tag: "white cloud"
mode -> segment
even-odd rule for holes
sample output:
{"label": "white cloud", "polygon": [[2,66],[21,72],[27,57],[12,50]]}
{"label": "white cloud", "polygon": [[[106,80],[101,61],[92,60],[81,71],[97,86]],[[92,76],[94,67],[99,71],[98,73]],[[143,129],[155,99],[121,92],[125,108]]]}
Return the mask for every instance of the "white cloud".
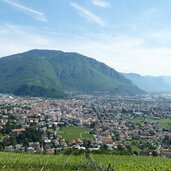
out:
{"label": "white cloud", "polygon": [[0,57],[24,51],[35,48],[41,48],[41,47],[45,48],[48,44],[49,43],[47,39],[44,37],[38,34],[37,34],[35,29],[29,26],[25,27],[16,25],[7,24],[3,25],[0,25],[0,38],[1,36],[0,45]]}
{"label": "white cloud", "polygon": [[106,26],[105,22],[98,16],[91,12],[85,8],[75,3],[70,3],[70,5],[74,8],[79,11],[80,15],[88,20],[101,26]]}
{"label": "white cloud", "polygon": [[47,22],[47,20],[43,12],[40,12],[27,7],[17,3],[10,0],[2,0],[12,6],[17,8],[17,9],[21,10],[27,14],[31,15],[31,16],[37,20],[44,22]]}
{"label": "white cloud", "polygon": [[[8,24],[4,25],[0,25],[0,57],[25,51],[32,49],[50,49],[77,52],[96,59],[107,64],[108,65],[121,72],[132,72],[139,73],[145,75],[171,75],[171,45],[167,47],[163,46],[155,47],[148,47],[144,46],[147,40],[149,35],[145,36],[144,35],[139,37],[121,35],[99,34],[89,34],[88,36],[83,34],[79,37],[74,36],[74,38],[70,35],[64,35],[60,33],[51,32],[51,33],[28,26],[27,27],[15,25]],[[160,37],[153,36],[153,39],[160,41]]]}
{"label": "white cloud", "polygon": [[111,4],[106,0],[92,0],[93,5],[104,8],[107,8],[111,6]]}
{"label": "white cloud", "polygon": [[123,72],[132,72],[139,73],[145,75],[171,75],[171,47],[145,47],[146,37],[141,37],[123,36],[119,35],[115,36],[111,35],[103,35],[105,34],[100,35],[98,34],[93,36],[89,35],[88,39],[84,37],[73,41],[72,44],[75,46],[70,46],[70,48],[64,50],[71,51],[75,51],[94,58],[105,63],[118,71]]}

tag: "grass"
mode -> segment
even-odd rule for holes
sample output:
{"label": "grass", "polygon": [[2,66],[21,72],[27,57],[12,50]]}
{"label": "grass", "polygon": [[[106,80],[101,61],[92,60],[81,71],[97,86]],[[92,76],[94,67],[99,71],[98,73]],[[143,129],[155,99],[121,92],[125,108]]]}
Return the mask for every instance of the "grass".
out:
{"label": "grass", "polygon": [[159,122],[160,125],[167,128],[171,129],[171,119],[161,119],[159,120],[153,120],[150,122],[156,122],[154,123]]}
{"label": "grass", "polygon": [[100,154],[102,155],[95,155],[94,154],[93,159],[107,168],[109,164],[118,171],[171,171],[171,159],[165,158],[154,157],[138,156],[122,156],[110,155],[106,155]]}
{"label": "grass", "polygon": [[145,119],[135,118],[131,120],[133,123],[139,124],[143,124],[145,122],[155,123],[159,123],[161,127],[162,126],[165,127],[169,129],[171,129],[171,119],[160,119],[158,120],[150,118],[148,119],[149,118]]}
{"label": "grass", "polygon": [[140,152],[140,148],[136,147],[138,146],[132,145],[134,146],[131,146],[132,151],[136,152]]}
{"label": "grass", "polygon": [[1,134],[0,135],[0,140],[3,140],[6,136]]}
{"label": "grass", "polygon": [[64,137],[65,140],[68,141],[75,139],[79,139],[78,138],[82,140],[93,140],[93,135],[88,133],[90,132],[84,128],[80,127],[64,127],[60,129],[59,134]]}
{"label": "grass", "polygon": [[0,170],[9,171],[25,171],[23,170],[32,171],[45,171],[43,170],[50,171],[56,171],[60,170],[63,171],[78,170],[79,167],[83,167],[82,171],[87,171],[91,169],[89,166],[86,166],[86,162],[84,160],[83,155],[81,156],[77,156],[61,155],[63,154],[57,155],[50,155],[36,154],[32,154],[12,153],[7,153],[1,152],[0,155]]}
{"label": "grass", "polygon": [[93,140],[95,138],[91,135],[93,134],[86,133],[82,133],[82,139],[87,140]]}
{"label": "grass", "polygon": [[138,124],[142,124],[146,121],[143,119],[135,118],[131,120],[133,123]]}
{"label": "grass", "polygon": [[[47,171],[59,171],[57,170],[66,171],[75,171],[73,170],[88,171],[92,170],[101,171],[98,169],[92,168],[87,162],[84,157],[84,155],[76,155],[78,156],[70,155],[62,155],[64,154],[56,155],[33,154],[12,153],[8,153],[2,152],[0,154],[0,170],[7,171],[21,171],[25,170],[30,171],[42,171],[40,170]],[[102,164],[106,171],[110,163],[112,168],[115,168],[115,170],[120,171],[171,171],[171,159],[165,158],[156,157],[134,156],[123,156],[96,154],[97,155],[92,155],[93,160],[98,164]]]}

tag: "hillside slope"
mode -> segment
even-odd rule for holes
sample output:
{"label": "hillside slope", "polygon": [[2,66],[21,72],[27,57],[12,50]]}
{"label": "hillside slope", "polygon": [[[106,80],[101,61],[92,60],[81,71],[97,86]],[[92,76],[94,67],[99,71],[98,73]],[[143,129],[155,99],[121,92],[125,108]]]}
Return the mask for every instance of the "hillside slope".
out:
{"label": "hillside slope", "polygon": [[66,53],[61,51],[47,50],[32,50],[30,51],[2,58],[0,58],[0,92],[5,93],[12,93],[16,95],[38,96],[53,97],[64,97],[64,91],[72,91],[99,92],[116,94],[125,95],[133,95],[143,93],[142,91],[132,84],[133,83],[124,77],[119,73],[113,69],[102,63],[95,60],[76,53]]}
{"label": "hillside slope", "polygon": [[171,76],[161,76],[165,81],[165,82],[171,86]]}
{"label": "hillside slope", "polygon": [[[105,168],[103,170],[132,171],[170,171],[171,165],[171,159],[169,158],[154,157],[144,156],[130,156],[118,155],[92,154],[93,163],[87,156],[85,159],[85,155],[81,154],[82,155],[67,155],[59,154],[53,155],[37,154],[15,153],[11,153],[0,152],[1,161],[0,164],[0,170],[6,171],[31,170],[50,170],[48,171],[61,170],[71,171],[78,170],[84,171],[97,170],[102,170],[101,168]],[[109,169],[109,165],[110,163],[110,168],[112,169]],[[99,165],[101,166],[99,169]]]}
{"label": "hillside slope", "polygon": [[168,84],[162,77],[146,76],[142,76],[137,74],[131,73],[124,73],[123,75],[127,78],[131,80],[135,85],[141,89],[146,91],[149,92],[171,92],[171,85]]}

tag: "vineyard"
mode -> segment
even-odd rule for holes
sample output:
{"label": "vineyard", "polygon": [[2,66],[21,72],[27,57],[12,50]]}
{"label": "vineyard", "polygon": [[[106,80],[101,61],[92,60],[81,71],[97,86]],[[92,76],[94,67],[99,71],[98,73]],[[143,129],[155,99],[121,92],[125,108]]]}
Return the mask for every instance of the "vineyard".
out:
{"label": "vineyard", "polygon": [[72,170],[79,171],[89,171],[93,170],[102,171],[171,171],[171,159],[155,157],[148,157],[126,156],[104,155],[103,154],[95,155],[83,154],[78,156],[70,155],[54,155],[32,154],[10,153],[6,153],[2,152],[4,153],[0,153],[0,170],[9,171],[59,171],[68,171]]}

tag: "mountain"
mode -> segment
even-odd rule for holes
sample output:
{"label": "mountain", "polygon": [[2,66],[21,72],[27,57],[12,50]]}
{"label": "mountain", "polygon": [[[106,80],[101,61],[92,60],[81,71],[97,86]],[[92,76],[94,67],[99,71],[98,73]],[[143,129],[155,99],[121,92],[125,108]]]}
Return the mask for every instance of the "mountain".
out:
{"label": "mountain", "polygon": [[123,74],[126,78],[131,80],[135,85],[141,89],[146,91],[149,92],[171,92],[171,85],[170,85],[166,82],[164,78],[160,77],[148,76],[142,76],[138,74],[132,73],[123,73]]}
{"label": "mountain", "polygon": [[57,97],[64,97],[64,91],[72,91],[97,92],[109,93],[121,95],[131,95],[140,94],[144,92],[132,84],[132,82],[113,69],[109,67],[103,63],[96,61],[95,59],[89,58],[77,53],[68,53],[60,51],[50,50],[32,50],[27,52],[17,54],[6,57],[0,58],[0,93],[12,93],[16,95],[27,96],[34,96]]}
{"label": "mountain", "polygon": [[165,82],[171,86],[171,76],[161,76],[164,80]]}

